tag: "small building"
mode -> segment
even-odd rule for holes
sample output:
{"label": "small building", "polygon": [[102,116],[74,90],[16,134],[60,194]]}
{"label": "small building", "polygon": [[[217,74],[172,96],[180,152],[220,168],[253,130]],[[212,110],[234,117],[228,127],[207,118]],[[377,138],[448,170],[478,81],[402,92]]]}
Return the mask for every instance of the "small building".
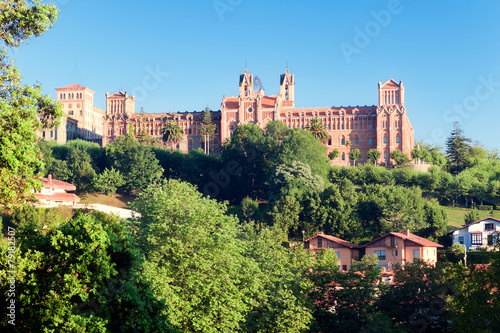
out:
{"label": "small building", "polygon": [[318,232],[314,237],[309,238],[304,241],[304,248],[310,250],[314,254],[325,249],[330,248],[334,250],[337,256],[338,260],[339,270],[343,271],[347,271],[351,268],[351,263],[353,259],[357,261],[359,260],[359,252],[360,246],[353,244],[349,242],[333,236],[324,234],[323,232]]}
{"label": "small building", "polygon": [[42,189],[39,191],[35,191],[35,197],[39,203],[43,206],[48,207],[52,207],[60,205],[74,205],[81,200],[76,194],[72,193],[67,193],[67,191],[75,191],[76,187],[69,183],[58,180],[52,179],[52,175],[48,174],[48,178],[45,178],[41,181],[42,185]]}
{"label": "small building", "polygon": [[500,230],[500,220],[489,217],[448,232],[452,235],[452,245],[458,243],[464,245],[468,251],[482,249],[493,250],[498,241],[498,234]]}
{"label": "small building", "polygon": [[388,270],[393,270],[398,265],[403,265],[408,262],[412,262],[416,259],[420,259],[433,265],[437,262],[437,247],[444,247],[439,244],[413,234],[405,229],[402,233],[394,232],[389,233],[370,242],[364,245],[365,251],[365,255],[370,256],[377,255],[379,261],[377,265],[384,267]]}

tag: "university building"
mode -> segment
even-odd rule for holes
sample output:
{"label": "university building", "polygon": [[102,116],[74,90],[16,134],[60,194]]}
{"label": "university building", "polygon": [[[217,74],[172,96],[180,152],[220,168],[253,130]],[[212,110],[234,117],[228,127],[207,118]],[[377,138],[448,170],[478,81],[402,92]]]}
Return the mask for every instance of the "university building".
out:
{"label": "university building", "polygon": [[[268,122],[280,120],[292,128],[306,128],[312,119],[317,118],[322,121],[329,137],[325,144],[328,152],[338,149],[340,154],[333,162],[339,165],[351,165],[348,155],[351,150],[359,149],[362,157],[357,161],[362,163],[367,161],[367,152],[371,149],[377,149],[381,154],[378,164],[392,164],[389,154],[397,149],[410,156],[414,144],[414,130],[408,118],[404,102],[404,87],[402,82],[397,82],[391,79],[384,83],[378,82],[378,105],[360,106],[309,108],[296,108],[294,97],[295,77],[287,70],[279,76],[279,92],[275,95],[266,95],[262,89],[254,91],[254,76],[246,70],[239,76],[239,95],[229,97],[223,96],[220,111],[211,111],[213,121],[216,125],[216,134],[212,141],[215,152],[220,148],[220,144],[230,137],[238,125],[253,123],[264,129]],[[162,141],[162,130],[166,121],[174,121],[183,129],[184,137],[174,148],[184,152],[202,147],[201,123],[204,112],[151,113],[139,114],[135,112],[135,97],[120,91],[113,94],[106,93],[106,111],[93,106],[93,90],[76,84],[61,87],[56,89],[58,94],[57,98],[63,105],[71,129],[60,130],[59,138],[71,139],[75,129],[81,138],[99,142],[104,146],[122,135],[128,135],[131,129],[135,133],[144,132]],[[50,136],[45,132],[46,140],[55,140],[54,135]]]}

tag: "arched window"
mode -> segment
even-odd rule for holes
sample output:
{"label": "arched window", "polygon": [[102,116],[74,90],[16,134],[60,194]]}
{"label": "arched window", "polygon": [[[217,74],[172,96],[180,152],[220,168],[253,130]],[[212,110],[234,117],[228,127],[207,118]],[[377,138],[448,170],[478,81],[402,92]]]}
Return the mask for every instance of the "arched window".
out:
{"label": "arched window", "polygon": [[357,145],[358,145],[359,141],[358,137],[356,135],[354,139],[354,144]]}
{"label": "arched window", "polygon": [[370,136],[368,139],[368,145],[371,145],[372,143],[372,139]]}
{"label": "arched window", "polygon": [[193,145],[192,140],[188,140],[188,150],[192,150],[193,146],[192,148]]}
{"label": "arched window", "polygon": [[286,100],[289,100],[289,90],[288,85],[286,85],[285,89],[286,91],[286,95],[285,93]]}
{"label": "arched window", "polygon": [[230,136],[232,136],[235,129],[234,125],[231,125],[230,128]]}
{"label": "arched window", "polygon": [[396,143],[398,143],[399,145],[400,141],[400,137],[398,134],[396,137]]}
{"label": "arched window", "polygon": [[387,159],[387,152],[384,152],[384,159]]}
{"label": "arched window", "polygon": [[343,131],[344,127],[344,123],[342,123],[341,128]]}
{"label": "arched window", "polygon": [[328,144],[329,145],[331,146],[332,144],[332,139],[333,138],[329,137]]}
{"label": "arched window", "polygon": [[368,129],[371,129],[371,123],[368,124]]}
{"label": "arched window", "polygon": [[355,128],[357,131],[358,127],[358,124],[356,122],[355,124]]}
{"label": "arched window", "polygon": [[248,88],[245,84],[245,96],[248,96]]}
{"label": "arched window", "polygon": [[345,145],[345,138],[346,137],[342,136],[341,141],[341,145]]}
{"label": "arched window", "polygon": [[328,124],[328,129],[331,130],[331,126],[332,125]]}
{"label": "arched window", "polygon": [[343,162],[345,159],[345,153],[342,153],[342,157],[341,158]]}
{"label": "arched window", "polygon": [[383,143],[386,144],[387,142],[387,137],[385,134],[383,138]]}

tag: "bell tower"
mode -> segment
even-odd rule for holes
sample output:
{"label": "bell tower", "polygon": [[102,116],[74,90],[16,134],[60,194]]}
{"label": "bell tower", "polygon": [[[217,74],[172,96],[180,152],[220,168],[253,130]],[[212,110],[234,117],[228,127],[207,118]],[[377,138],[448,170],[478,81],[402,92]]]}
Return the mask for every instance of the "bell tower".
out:
{"label": "bell tower", "polygon": [[395,80],[391,79],[383,83],[379,82],[378,86],[379,90],[379,106],[392,105],[404,105],[404,87],[402,81],[398,84]]}
{"label": "bell tower", "polygon": [[253,74],[249,74],[246,68],[244,74],[240,74],[239,85],[239,94],[240,98],[246,98],[250,96],[253,92],[254,81],[253,80]]}
{"label": "bell tower", "polygon": [[287,66],[285,74],[281,74],[280,77],[280,96],[284,106],[294,107],[295,106],[294,101],[294,74],[289,73],[288,68]]}

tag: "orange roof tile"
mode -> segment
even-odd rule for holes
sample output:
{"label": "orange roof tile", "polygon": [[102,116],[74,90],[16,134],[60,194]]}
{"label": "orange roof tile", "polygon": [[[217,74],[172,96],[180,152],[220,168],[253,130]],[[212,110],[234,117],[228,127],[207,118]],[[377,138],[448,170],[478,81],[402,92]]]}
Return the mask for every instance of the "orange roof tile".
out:
{"label": "orange roof tile", "polygon": [[35,198],[38,200],[62,201],[65,202],[79,202],[80,198],[76,195],[72,193],[55,193],[51,195],[42,194],[38,193],[35,193]]}
{"label": "orange roof tile", "polygon": [[62,181],[54,179],[52,179],[49,175],[49,178],[45,178],[41,180],[42,186],[46,187],[44,188],[63,189],[69,191],[75,191],[76,187],[72,184]]}
{"label": "orange roof tile", "polygon": [[426,239],[411,233],[408,235],[401,233],[395,232],[391,232],[387,234],[367,243],[362,247],[366,247],[379,240],[391,235],[393,235],[402,239],[411,241],[425,247],[442,247],[444,246]]}
{"label": "orange roof tile", "polygon": [[263,96],[261,102],[261,107],[266,108],[271,108],[275,106],[276,97],[274,96]]}
{"label": "orange roof tile", "polygon": [[349,242],[339,238],[329,235],[327,235],[322,232],[319,232],[314,236],[305,240],[304,243],[309,241],[315,238],[320,237],[327,239],[344,246],[346,247],[353,248],[360,248],[360,246]]}

